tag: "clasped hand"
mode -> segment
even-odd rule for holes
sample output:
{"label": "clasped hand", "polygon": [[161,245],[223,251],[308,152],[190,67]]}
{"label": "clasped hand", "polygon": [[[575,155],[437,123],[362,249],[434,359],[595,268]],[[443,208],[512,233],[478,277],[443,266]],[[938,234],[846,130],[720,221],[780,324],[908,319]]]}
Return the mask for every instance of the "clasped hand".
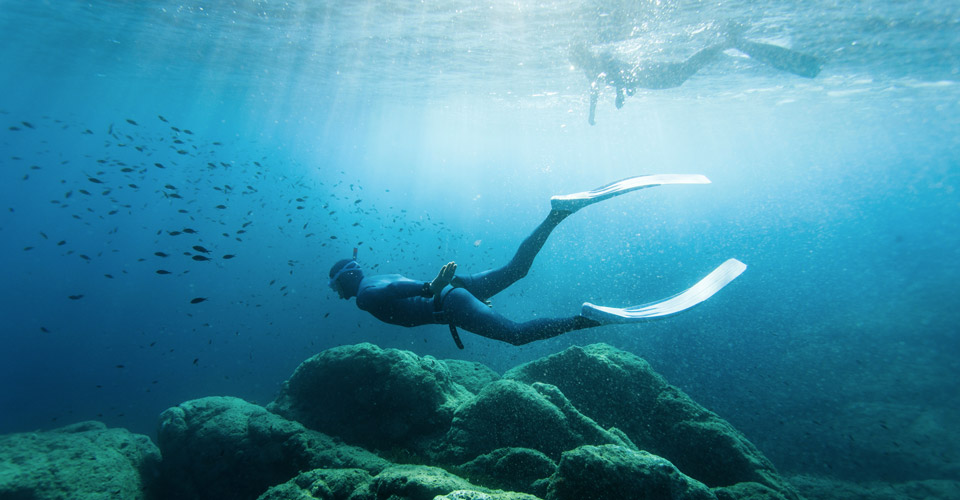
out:
{"label": "clasped hand", "polygon": [[430,284],[430,290],[434,296],[438,295],[454,278],[457,266],[455,262],[451,261],[442,267],[435,279]]}

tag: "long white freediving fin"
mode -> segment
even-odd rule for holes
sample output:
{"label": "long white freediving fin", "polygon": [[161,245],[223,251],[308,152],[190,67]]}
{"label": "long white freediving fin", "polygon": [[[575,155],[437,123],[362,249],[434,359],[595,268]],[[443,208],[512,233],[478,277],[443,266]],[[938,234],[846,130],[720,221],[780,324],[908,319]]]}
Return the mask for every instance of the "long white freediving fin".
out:
{"label": "long white freediving fin", "polygon": [[669,184],[708,184],[712,182],[705,176],[697,174],[655,174],[626,178],[589,191],[574,193],[566,195],[559,195],[551,197],[551,207],[556,210],[574,212],[588,205],[630,192],[639,189]]}
{"label": "long white freediving fin", "polygon": [[625,308],[619,308],[600,306],[589,303],[583,303],[581,315],[605,324],[612,323],[628,323],[639,322],[662,318],[687,310],[709,298],[741,274],[748,266],[736,259],[729,259],[697,283],[688,289],[676,295],[656,302]]}

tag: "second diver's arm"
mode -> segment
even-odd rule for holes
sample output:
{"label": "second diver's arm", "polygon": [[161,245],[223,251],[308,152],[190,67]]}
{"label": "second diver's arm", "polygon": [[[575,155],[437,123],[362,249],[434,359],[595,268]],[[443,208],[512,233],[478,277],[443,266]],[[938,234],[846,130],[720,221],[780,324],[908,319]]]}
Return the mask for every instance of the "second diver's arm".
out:
{"label": "second diver's arm", "polygon": [[591,84],[590,104],[588,122],[591,126],[595,125],[595,116],[599,95],[599,87],[596,82]]}

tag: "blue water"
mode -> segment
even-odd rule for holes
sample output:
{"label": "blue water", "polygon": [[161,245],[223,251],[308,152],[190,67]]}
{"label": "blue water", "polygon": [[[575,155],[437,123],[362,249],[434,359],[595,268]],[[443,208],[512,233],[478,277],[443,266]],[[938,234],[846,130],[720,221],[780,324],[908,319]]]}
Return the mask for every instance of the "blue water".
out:
{"label": "blue water", "polygon": [[[948,1],[872,2],[425,2],[55,2],[0,2],[0,231],[2,338],[0,353],[0,433],[52,428],[89,418],[152,435],[158,413],[189,398],[231,394],[266,405],[300,361],[325,348],[364,341],[438,357],[478,360],[499,371],[574,345],[603,342],[640,354],[677,386],[739,428],[784,471],[831,472],[854,478],[921,479],[902,456],[864,449],[894,450],[906,439],[956,471],[958,437],[949,421],[959,413],[960,235],[960,5]],[[670,186],[646,190],[584,209],[557,228],[526,278],[493,300],[498,310],[514,320],[575,314],[583,301],[626,307],[676,294],[731,256],[749,264],[744,276],[690,313],[662,322],[591,329],[516,348],[462,332],[466,350],[458,351],[443,325],[408,329],[381,324],[326,289],[328,267],[358,247],[361,264],[426,280],[450,259],[467,272],[503,264],[548,211],[550,195],[578,191],[640,173],[702,173],[714,182],[707,186]],[[587,125],[588,81],[566,58],[574,40],[612,48],[625,58],[677,61],[708,45],[728,18],[747,24],[746,38],[793,48],[825,60],[823,72],[812,81],[775,70],[732,51],[676,89],[637,92],[617,111],[610,89],[601,97],[596,126]],[[867,439],[888,441],[866,445],[849,429],[868,429]]]}

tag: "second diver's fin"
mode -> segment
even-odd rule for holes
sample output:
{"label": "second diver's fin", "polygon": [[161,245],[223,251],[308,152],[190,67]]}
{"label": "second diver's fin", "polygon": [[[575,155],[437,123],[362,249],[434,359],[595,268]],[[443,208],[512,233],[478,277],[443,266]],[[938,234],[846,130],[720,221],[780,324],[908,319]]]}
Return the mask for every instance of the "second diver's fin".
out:
{"label": "second diver's fin", "polygon": [[555,210],[574,212],[588,205],[643,188],[651,187],[668,184],[707,184],[711,182],[707,177],[697,174],[654,174],[627,178],[592,190],[565,195],[552,196],[551,201],[551,207]]}
{"label": "second diver's fin", "polygon": [[697,283],[688,289],[674,296],[658,301],[633,307],[619,308],[600,306],[589,303],[583,303],[581,315],[604,324],[615,323],[628,323],[639,322],[657,319],[675,314],[693,307],[709,298],[741,274],[748,266],[736,259],[729,259]]}
{"label": "second diver's fin", "polygon": [[765,43],[747,41],[742,39],[736,41],[733,46],[753,59],[767,64],[777,69],[807,78],[814,78],[820,73],[823,63],[819,58],[779,46]]}

